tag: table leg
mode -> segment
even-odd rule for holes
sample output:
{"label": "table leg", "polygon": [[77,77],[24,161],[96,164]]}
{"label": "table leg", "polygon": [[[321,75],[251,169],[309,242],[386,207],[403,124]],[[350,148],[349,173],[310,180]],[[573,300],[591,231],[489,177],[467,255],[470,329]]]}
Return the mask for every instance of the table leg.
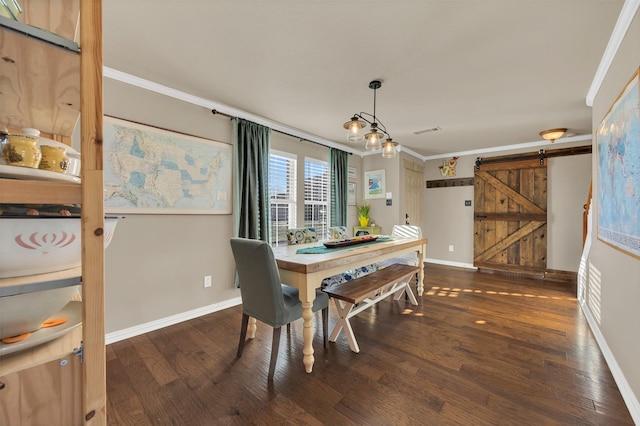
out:
{"label": "table leg", "polygon": [[422,296],[424,291],[424,266],[423,262],[424,256],[426,252],[426,247],[424,244],[421,249],[418,253],[418,265],[419,269],[418,274],[418,285],[417,292],[419,296]]}
{"label": "table leg", "polygon": [[253,339],[255,336],[256,330],[257,328],[256,323],[256,319],[250,316],[247,329],[247,335],[249,339]]}
{"label": "table leg", "polygon": [[303,355],[304,353],[303,362],[307,373],[311,373],[314,362],[314,350],[312,345],[313,339],[314,329],[312,308],[313,302],[302,302],[303,311],[302,316],[304,321],[303,326],[303,336],[304,342]]}

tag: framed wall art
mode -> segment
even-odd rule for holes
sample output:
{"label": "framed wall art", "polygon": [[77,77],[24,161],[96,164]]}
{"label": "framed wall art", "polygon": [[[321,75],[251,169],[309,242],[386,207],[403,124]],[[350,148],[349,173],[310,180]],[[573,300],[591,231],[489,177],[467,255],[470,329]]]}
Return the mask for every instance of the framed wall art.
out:
{"label": "framed wall art", "polygon": [[354,167],[348,167],[348,179],[357,179],[357,169]]}
{"label": "framed wall art", "polygon": [[596,134],[597,150],[598,191],[597,230],[598,239],[615,248],[640,259],[640,125],[639,68],[634,74],[601,122]]}
{"label": "framed wall art", "polygon": [[370,199],[385,198],[385,169],[380,169],[382,170],[366,171],[364,174],[364,186],[365,190],[364,197],[366,199]]}
{"label": "framed wall art", "polygon": [[347,205],[356,205],[356,183],[350,182],[348,184],[348,190]]}
{"label": "framed wall art", "polygon": [[231,201],[232,145],[109,117],[104,117],[104,201],[105,211],[110,213],[147,214],[231,214]]}

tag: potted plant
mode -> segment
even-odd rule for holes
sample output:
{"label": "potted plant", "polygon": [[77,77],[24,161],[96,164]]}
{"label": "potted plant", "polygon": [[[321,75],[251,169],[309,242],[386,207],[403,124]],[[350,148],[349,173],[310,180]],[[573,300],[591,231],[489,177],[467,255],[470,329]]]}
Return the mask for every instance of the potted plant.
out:
{"label": "potted plant", "polygon": [[358,205],[357,204],[358,215],[358,219],[361,227],[365,227],[368,226],[369,220],[370,218],[369,214],[370,210],[370,206],[369,204],[365,202],[365,203]]}

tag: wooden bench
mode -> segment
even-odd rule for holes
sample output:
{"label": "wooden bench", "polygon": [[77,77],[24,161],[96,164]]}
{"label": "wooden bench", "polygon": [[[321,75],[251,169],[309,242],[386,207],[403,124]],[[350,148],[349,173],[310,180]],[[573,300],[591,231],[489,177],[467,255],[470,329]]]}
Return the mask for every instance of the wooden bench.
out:
{"label": "wooden bench", "polygon": [[348,282],[334,285],[322,290],[333,299],[339,315],[339,319],[335,326],[329,338],[330,342],[335,342],[340,332],[344,329],[352,352],[358,353],[360,350],[350,324],[349,319],[395,292],[394,300],[398,300],[405,291],[413,306],[418,304],[410,285],[412,278],[420,269],[416,266],[394,264],[385,268]]}

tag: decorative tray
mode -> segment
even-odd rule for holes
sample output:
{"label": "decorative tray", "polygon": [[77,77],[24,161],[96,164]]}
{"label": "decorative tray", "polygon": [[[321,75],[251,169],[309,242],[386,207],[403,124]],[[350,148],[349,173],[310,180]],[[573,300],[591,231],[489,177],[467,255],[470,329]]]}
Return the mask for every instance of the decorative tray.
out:
{"label": "decorative tray", "polygon": [[353,245],[370,242],[377,240],[378,236],[364,235],[366,236],[362,236],[336,240],[334,240],[323,242],[324,246],[328,248],[335,248]]}

